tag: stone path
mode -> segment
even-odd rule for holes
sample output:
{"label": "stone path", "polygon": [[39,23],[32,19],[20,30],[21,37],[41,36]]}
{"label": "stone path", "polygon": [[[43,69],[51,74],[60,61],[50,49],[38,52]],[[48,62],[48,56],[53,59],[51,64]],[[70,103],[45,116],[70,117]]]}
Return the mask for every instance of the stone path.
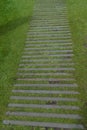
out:
{"label": "stone path", "polygon": [[18,75],[16,82],[12,91],[12,95],[10,98],[10,102],[8,105],[8,110],[6,113],[7,116],[3,123],[9,126],[10,125],[28,126],[37,127],[37,126],[42,127],[46,129],[53,128],[53,130],[61,130],[59,129],[68,130],[77,130],[83,129],[83,127],[80,123],[81,118],[79,114],[79,103],[78,98],[79,94],[78,90],[78,86],[73,76],[73,74],[75,70],[73,60],[73,48],[70,30],[69,28],[69,24],[67,16],[67,8],[65,2],[65,0],[36,0],[36,3],[34,9],[34,13],[32,18],[31,25],[27,34],[26,42],[24,50],[19,66],[17,75]]}

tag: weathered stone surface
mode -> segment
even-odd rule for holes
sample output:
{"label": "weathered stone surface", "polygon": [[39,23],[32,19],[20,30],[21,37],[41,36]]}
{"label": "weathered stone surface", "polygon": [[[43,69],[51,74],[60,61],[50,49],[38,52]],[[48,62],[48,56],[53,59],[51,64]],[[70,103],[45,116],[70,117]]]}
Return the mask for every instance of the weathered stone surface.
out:
{"label": "weathered stone surface", "polygon": [[[37,63],[39,64],[35,64],[35,66],[40,66],[38,67],[43,66],[55,66],[53,67],[57,66],[57,65],[61,66],[72,66],[76,64],[72,63],[59,63],[56,65],[54,64],[55,63],[49,64],[41,64]],[[29,66],[29,65],[33,66],[33,64],[19,64],[19,66]],[[56,74],[56,73],[55,72],[55,74]]]}
{"label": "weathered stone surface", "polygon": [[59,90],[54,91],[50,90],[52,91],[44,90],[12,90],[13,93],[33,93],[40,94],[38,93],[47,94],[75,94],[73,95],[79,94],[79,92],[73,91],[66,91],[68,90],[64,91],[65,90],[61,91],[57,91]]}
{"label": "weathered stone surface", "polygon": [[32,104],[20,104],[12,103],[14,104],[11,103],[7,105],[9,106],[7,107],[13,107],[26,108],[42,108],[49,109],[54,108],[55,110],[55,108],[69,110],[79,110],[80,108],[76,106],[69,106],[65,105],[61,106],[55,105],[46,105]]}
{"label": "weathered stone surface", "polygon": [[26,70],[24,71],[33,70],[45,70],[43,71],[47,70],[51,70],[49,71],[54,70],[59,71],[63,70],[67,71],[65,70],[70,71],[76,70],[73,68],[20,68],[17,70]]}
{"label": "weathered stone surface", "polygon": [[31,117],[29,116],[36,117],[41,117],[54,118],[63,118],[68,119],[66,118],[73,119],[81,119],[81,117],[79,115],[75,114],[59,114],[45,113],[37,113],[33,112],[35,113],[29,112],[31,113],[27,112],[12,112],[8,111],[7,113],[6,111],[6,115],[17,116],[27,116]]}
{"label": "weathered stone surface", "polygon": [[[72,54],[60,54],[54,55],[56,54],[52,55],[48,55],[51,57],[68,57],[66,56],[71,57],[74,55]],[[32,55],[34,56],[30,55],[32,56],[28,55],[23,55],[22,58],[39,58],[37,57],[42,58],[44,58],[40,55]]]}
{"label": "weathered stone surface", "polygon": [[39,87],[37,86],[44,87],[75,87],[76,89],[77,85],[78,84],[72,83],[74,84],[16,84],[13,86],[23,87],[21,86],[28,87],[30,86],[31,87]]}
{"label": "weathered stone surface", "polygon": [[18,76],[23,76],[21,77],[26,76],[70,76],[72,74],[62,72],[56,73],[29,73],[25,72],[27,73],[21,72],[23,73],[17,73]]}
{"label": "weathered stone surface", "polygon": [[69,128],[76,129],[81,130],[79,129],[84,129],[84,127],[80,124],[67,124],[57,123],[53,123],[39,122],[35,122],[23,121],[9,120],[4,120],[3,123],[7,125],[15,125],[28,126],[38,126],[43,127],[56,128]]}
{"label": "weathered stone surface", "polygon": [[59,98],[47,97],[33,97],[19,96],[11,96],[10,100],[11,99],[22,100],[34,100],[47,101],[64,101],[69,102],[67,101],[71,102],[69,101],[76,102],[79,100],[75,98],[61,98],[63,97]]}

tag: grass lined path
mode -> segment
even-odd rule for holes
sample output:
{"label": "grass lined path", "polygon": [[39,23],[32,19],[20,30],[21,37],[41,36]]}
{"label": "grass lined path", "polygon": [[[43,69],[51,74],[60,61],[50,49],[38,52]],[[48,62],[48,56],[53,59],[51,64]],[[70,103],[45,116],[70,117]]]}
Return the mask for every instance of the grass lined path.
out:
{"label": "grass lined path", "polygon": [[[47,128],[54,128],[78,130],[83,129],[83,127],[80,123],[81,117],[79,114],[80,108],[80,102],[78,99],[79,94],[78,90],[78,86],[73,76],[74,71],[75,71],[74,67],[73,58],[73,48],[70,30],[69,28],[67,16],[67,10],[66,5],[63,0],[58,0],[60,1],[54,0],[48,0],[40,1],[42,0],[37,0],[34,9],[34,13],[32,19],[30,30],[28,33],[24,50],[20,63],[18,71],[18,77],[12,91],[12,94],[10,102],[8,105],[8,110],[6,114],[7,116],[3,123],[6,124],[8,129],[12,127],[12,125],[21,126],[31,126],[30,128],[31,130],[34,125],[38,130],[37,126]],[[24,129],[26,130],[29,128],[25,127]],[[14,129],[18,129],[16,126]],[[23,129],[23,127],[20,128]]]}

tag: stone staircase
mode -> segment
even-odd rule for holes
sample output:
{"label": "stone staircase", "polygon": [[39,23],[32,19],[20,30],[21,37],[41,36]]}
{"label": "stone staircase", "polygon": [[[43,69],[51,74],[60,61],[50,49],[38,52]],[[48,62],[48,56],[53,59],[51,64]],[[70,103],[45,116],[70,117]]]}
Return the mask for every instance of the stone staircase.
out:
{"label": "stone staircase", "polygon": [[78,90],[78,86],[74,77],[73,74],[75,70],[74,66],[73,57],[74,56],[73,51],[73,46],[70,29],[69,26],[69,22],[67,16],[67,9],[66,5],[65,0],[36,0],[34,11],[32,18],[31,24],[29,30],[27,34],[26,42],[22,57],[19,66],[17,76],[18,77],[12,91],[12,95],[10,98],[10,102],[8,105],[8,110],[6,113],[6,119],[2,123],[8,126],[12,125],[15,126],[32,126],[34,129],[38,126],[47,130],[51,128],[53,129],[51,130],[77,130],[84,129],[80,122],[81,118],[79,114],[80,107],[79,106],[80,102],[78,99],[79,94]]}

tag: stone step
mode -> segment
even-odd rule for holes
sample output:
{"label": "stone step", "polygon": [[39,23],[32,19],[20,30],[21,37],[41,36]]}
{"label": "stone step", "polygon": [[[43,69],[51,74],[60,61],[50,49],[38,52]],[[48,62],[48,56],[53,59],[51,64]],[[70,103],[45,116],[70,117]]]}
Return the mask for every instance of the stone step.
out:
{"label": "stone step", "polygon": [[[49,2],[44,2],[46,3],[39,3],[35,5],[37,6],[34,6],[34,10],[36,7],[36,9],[41,9],[41,10],[45,8],[49,9],[53,9],[52,10],[56,8],[56,7],[61,8],[66,8],[67,9],[66,5],[62,3],[58,3],[57,5],[57,3],[53,3],[53,2],[49,4]],[[38,8],[38,7],[39,7],[40,8]]]}
{"label": "stone step", "polygon": [[[29,47],[25,47],[24,50],[46,50],[48,51],[51,50],[51,51],[55,49],[58,48],[58,49],[63,49],[63,50],[66,50],[70,48],[70,51],[73,47],[70,45],[69,46],[55,46],[53,47],[52,45],[51,47],[43,47],[42,49],[41,47],[34,47],[32,48],[32,47],[31,48]],[[26,42],[29,43],[30,41]],[[35,42],[34,40],[32,43]],[[48,49],[50,49],[48,50]]]}
{"label": "stone step", "polygon": [[67,20],[67,16],[57,15],[56,17],[55,15],[51,16],[52,15],[48,16],[43,16],[42,14],[42,17],[37,15],[37,16],[32,17],[32,21],[34,19],[35,20],[39,19],[38,20],[40,19],[41,20],[45,19],[43,20],[48,19],[49,20],[54,19],[58,19],[59,17],[59,21],[62,20]]}
{"label": "stone step", "polygon": [[[72,53],[74,51],[70,49],[71,50],[68,49],[66,50],[41,50],[41,52],[45,52],[47,55],[47,52],[52,54],[53,53],[57,52],[58,53]],[[25,54],[30,54],[41,53],[39,52],[32,52],[28,51],[30,52],[26,51],[28,52],[22,52]]]}
{"label": "stone step", "polygon": [[[34,15],[32,18],[33,23],[34,21],[35,20],[41,20],[39,21],[44,20],[49,20],[53,21],[54,20],[59,21],[57,20],[61,21],[59,20],[64,21],[64,20],[68,22],[70,22],[66,19],[69,18],[67,16],[67,12],[61,12],[61,11],[57,14],[56,15],[53,11],[51,15],[50,13],[51,12],[46,11],[48,12],[43,13],[42,11],[39,15],[39,13],[36,14],[35,12]],[[46,15],[46,13],[47,13],[47,14]],[[42,16],[42,17],[41,18],[41,16]],[[48,16],[48,17],[47,18],[47,16]],[[39,18],[40,19],[38,19],[38,18]]]}
{"label": "stone step", "polygon": [[[55,39],[51,40],[48,39],[40,40],[41,39],[37,40],[39,39],[33,40],[35,39],[31,40],[30,38],[27,38],[26,41],[27,43],[27,41],[31,43],[35,43],[33,42],[38,43],[36,42],[41,43],[72,43],[72,40],[70,39],[63,39],[65,40],[61,39],[62,40],[58,39],[54,40]],[[67,46],[67,48],[68,48],[68,47]]]}
{"label": "stone step", "polygon": [[[37,26],[44,27],[43,23],[40,23],[40,25],[36,24],[32,24],[31,29],[35,27],[36,29]],[[54,35],[52,35],[53,36],[58,36],[58,34],[61,38],[62,33],[61,35],[62,31],[61,30],[60,35],[58,32],[57,34],[55,30]],[[45,23],[45,26],[49,27],[50,26],[54,27],[54,25],[53,24]],[[46,32],[44,36],[51,36],[51,35],[46,35]],[[68,37],[67,34],[66,36]],[[50,31],[49,33],[51,33]],[[63,31],[64,31],[64,30],[63,29]],[[67,31],[67,30],[66,29],[66,31]],[[39,32],[39,34],[40,34],[40,33]],[[44,33],[43,32],[43,34],[44,34]],[[56,34],[55,35],[55,33],[56,33]],[[37,34],[37,36],[38,36],[38,35]]]}
{"label": "stone step", "polygon": [[73,83],[74,84],[16,84],[13,86],[18,87],[54,87],[52,88],[57,87],[62,87],[63,89],[63,87],[76,88],[78,87],[77,84]]}
{"label": "stone step", "polygon": [[75,79],[71,78],[18,78],[17,81],[51,81],[56,82],[67,81],[72,82],[70,81],[75,81]]}
{"label": "stone step", "polygon": [[47,23],[49,22],[54,23],[52,22],[58,23],[56,22],[61,23],[59,22],[63,23],[66,22],[64,23],[69,23],[69,21],[65,19],[66,20],[60,19],[61,20],[57,19],[36,19],[32,20],[33,23],[38,21],[39,22],[45,22],[43,23],[47,22]]}
{"label": "stone step", "polygon": [[[58,26],[59,24],[59,26],[64,25],[69,26],[69,22],[63,21],[65,22],[53,21],[34,21],[36,20],[32,21],[33,22],[29,24],[32,26],[34,25],[35,27],[35,25],[40,26],[38,25],[43,26],[48,26],[46,25],[50,26],[54,26],[54,25]],[[50,31],[49,33],[51,33]],[[55,32],[54,31],[54,33],[55,33]],[[60,33],[61,33],[61,32],[60,31]]]}
{"label": "stone step", "polygon": [[[69,21],[68,20],[63,20],[63,21],[61,19],[58,21],[58,19],[56,19],[54,20],[54,19],[49,19],[49,20],[45,19],[44,20],[38,20],[39,24],[40,22],[47,22],[48,23],[50,22],[52,23],[53,22],[53,23],[56,23],[56,24],[54,24],[56,26],[56,24],[59,25],[60,21],[61,20],[61,23],[64,23],[65,22],[65,24],[62,25],[66,25],[66,23],[68,23],[67,25],[69,25]],[[32,23],[29,24],[32,24],[35,23],[35,21],[37,21],[37,19],[36,20],[32,20]],[[36,23],[37,25],[38,23]],[[54,14],[53,14],[54,15]],[[55,17],[56,17],[56,16]],[[67,18],[66,18],[67,19]],[[58,22],[58,23],[57,22]],[[60,24],[61,25],[61,24]]]}
{"label": "stone step", "polygon": [[[59,8],[61,7],[54,5],[50,7],[46,5],[48,4],[46,4],[43,6],[41,5],[37,7],[34,7],[34,14],[40,13],[39,14],[48,12],[46,13],[55,13],[56,14],[69,12],[67,10],[67,8],[63,7]],[[38,11],[35,11],[36,10]]]}
{"label": "stone step", "polygon": [[[49,15],[48,17],[39,17],[39,16],[34,16],[34,17],[32,17],[32,20],[52,20],[55,19],[56,20],[58,19],[59,21],[61,20],[61,21],[64,21],[65,20],[65,21],[69,21],[67,20],[67,17],[64,17],[60,15],[60,16],[57,16],[57,17],[56,16],[53,18],[53,16],[51,17]],[[59,18],[59,19],[58,18]]]}
{"label": "stone step", "polygon": [[71,38],[70,36],[57,36],[59,35],[55,36],[49,35],[50,36],[45,35],[39,36],[41,35],[27,35],[27,38],[29,38],[33,40],[34,39],[35,40],[39,40],[44,39],[42,40],[47,39],[51,40],[60,39],[66,39],[64,40],[68,39],[72,39]]}
{"label": "stone step", "polygon": [[46,113],[34,113],[30,112],[32,113],[28,112],[11,112],[9,111],[5,113],[7,114],[5,115],[10,116],[24,116],[35,117],[39,117],[52,118],[63,118],[68,119],[66,118],[73,119],[81,119],[81,117],[79,115],[75,114],[60,114]]}
{"label": "stone step", "polygon": [[28,34],[27,37],[34,38],[39,38],[37,37],[41,38],[39,37],[44,38],[42,37],[49,38],[51,37],[56,38],[71,38],[71,35],[69,34],[70,35],[66,34],[54,34],[56,33],[52,34],[48,34],[42,33],[44,34],[39,34],[35,33],[37,34],[34,33],[33,35]]}
{"label": "stone step", "polygon": [[17,120],[19,121],[15,120],[5,120],[4,119],[3,124],[8,125],[13,125],[26,126],[30,126],[37,127],[35,126],[43,127],[56,128],[61,128],[72,129],[76,129],[81,130],[79,129],[84,129],[84,127],[80,124],[69,124],[55,123],[50,123],[46,122],[48,123],[44,122],[37,122],[25,121],[21,121]]}
{"label": "stone step", "polygon": [[28,35],[26,39],[27,40],[28,40],[32,41],[30,40],[35,41],[39,40],[37,41],[42,40],[56,40],[54,39],[58,40],[60,39],[63,40],[71,40],[71,37],[58,36],[54,37],[53,36],[47,37],[43,37],[45,36],[40,37],[39,35],[37,36],[32,36]]}
{"label": "stone step", "polygon": [[49,12],[51,10],[53,13],[54,11],[61,12],[67,12],[67,8],[57,6],[55,7],[54,5],[53,9],[51,5],[51,7],[46,7],[46,6],[41,8],[41,5],[39,8],[38,6],[33,9],[35,13],[36,12],[42,12],[40,11],[45,12]]}
{"label": "stone step", "polygon": [[34,12],[32,17],[42,17],[40,16],[44,17],[48,17],[46,16],[51,17],[56,16],[56,18],[61,17],[66,17],[67,19],[67,14],[68,14],[67,10],[63,11],[65,10],[58,10],[57,12],[53,10],[55,9],[51,10],[53,11],[48,10],[48,12],[46,8],[46,11],[44,10],[39,11],[35,12]]}
{"label": "stone step", "polygon": [[39,16],[44,15],[44,16],[47,15],[45,16],[53,15],[53,14],[57,16],[58,15],[67,15],[67,11],[63,12],[65,11],[62,12],[62,11],[55,12],[57,11],[42,11],[42,10],[39,12],[35,12],[34,11],[33,16],[36,16],[41,15]]}
{"label": "stone step", "polygon": [[68,28],[69,30],[69,26],[58,26],[54,25],[56,26],[46,26],[40,27],[42,26],[37,26],[31,27],[33,26],[29,27],[33,29],[33,28],[36,29],[34,28],[39,29],[67,29]]}
{"label": "stone step", "polygon": [[[48,1],[50,2],[39,3],[38,1],[38,3],[35,7],[34,5],[34,9],[36,9],[38,13],[38,9],[39,10],[43,11],[45,8],[45,11],[50,10],[52,12],[54,9],[56,13],[56,11],[55,9],[57,9],[57,8],[62,10],[65,9],[67,10],[67,8],[65,4],[60,3],[60,6],[58,2],[58,5],[57,2],[52,4],[51,2],[50,4],[48,3],[53,1]],[[57,10],[57,12],[58,12],[58,11]]]}
{"label": "stone step", "polygon": [[34,74],[30,73],[26,73],[22,72],[24,73],[17,73],[18,76],[23,76],[21,77],[28,76],[32,76],[30,77],[35,76],[70,76],[70,74],[68,73],[63,73],[65,72],[59,73],[32,73]]}
{"label": "stone step", "polygon": [[[37,20],[39,21],[32,21],[32,23],[30,23],[31,28],[33,26],[42,26],[40,27],[49,26],[47,27],[51,26],[53,27],[54,26],[65,26],[63,25],[69,26],[69,23],[65,21],[64,22],[56,21],[41,21]],[[51,33],[50,30],[49,33]],[[55,31],[54,32],[55,34]],[[61,32],[60,31],[60,33],[61,33]]]}
{"label": "stone step", "polygon": [[[56,46],[57,47],[67,45],[68,46],[72,45],[73,42],[72,42],[71,38],[67,37],[62,37],[58,38],[57,36],[57,38],[53,37],[54,38],[48,37],[47,36],[44,40],[44,37],[37,37],[40,35],[36,36],[33,35],[33,37],[29,35],[30,36],[27,36],[26,42],[25,46],[36,46],[34,45],[39,46],[44,46],[51,47],[49,46],[55,47]],[[56,39],[56,40],[55,41],[55,39]]]}
{"label": "stone step", "polygon": [[47,16],[49,17],[52,16],[50,17],[55,16],[62,16],[67,17],[67,12],[64,12],[58,11],[58,13],[54,12],[51,12],[51,13],[48,11],[44,12],[35,12],[33,13],[33,17],[38,17],[38,16],[42,17],[40,16],[44,17],[48,17]]}
{"label": "stone step", "polygon": [[[57,14],[59,12],[61,11],[56,11],[55,7],[56,5],[57,4],[52,5],[54,4],[51,4],[51,7],[47,7],[47,8],[50,13],[55,12]],[[37,11],[36,11],[33,13],[39,12],[40,9],[40,13],[43,12],[42,8],[39,8],[36,7]],[[44,5],[46,8],[47,3]],[[41,7],[42,3],[41,2],[40,7]],[[43,11],[46,12],[47,12],[47,10]],[[64,6],[66,7],[66,5]],[[53,9],[52,7],[53,5]],[[63,10],[62,12],[64,12]],[[44,3],[43,2],[43,4],[44,4]],[[35,10],[35,7],[34,8]],[[66,9],[67,9],[68,8],[66,8]],[[66,12],[66,11],[65,10],[65,12]]]}
{"label": "stone step", "polygon": [[21,104],[11,103],[7,105],[9,106],[7,107],[13,107],[26,108],[38,108],[51,109],[59,109],[72,110],[79,110],[80,108],[76,106],[69,106],[65,105],[61,106],[55,105],[41,105],[37,104],[39,105],[35,104]]}
{"label": "stone step", "polygon": [[61,15],[62,16],[66,16],[67,18],[67,11],[63,12],[65,11],[58,11],[56,14],[56,10],[54,13],[54,11],[48,12],[50,11],[44,11],[43,13],[42,9],[40,12],[35,12],[33,13],[33,17],[36,16],[41,16],[41,15],[45,17],[46,16],[50,17],[48,16],[52,15],[50,16],[54,15],[57,16]]}
{"label": "stone step", "polygon": [[[54,49],[54,48],[69,48],[72,47],[72,41],[68,39],[67,41],[65,38],[64,41],[61,40],[59,41],[59,40],[58,41],[57,40],[54,42],[53,39],[52,40],[48,40],[48,39],[44,40],[43,39],[34,39],[33,40],[31,38],[27,38],[26,44],[25,44],[25,50],[26,48],[32,48],[33,47],[34,48],[44,47],[39,49],[43,49],[43,48],[53,48]],[[42,40],[40,41],[40,40]],[[52,41],[50,42],[50,41]],[[47,40],[47,41],[46,40]]]}
{"label": "stone step", "polygon": [[[72,45],[68,45],[66,46],[62,45],[60,46],[42,46],[44,47],[39,46],[35,46],[31,47],[33,46],[29,47],[25,47],[24,50],[42,50],[40,51],[44,50],[49,52],[49,50],[52,51],[52,50],[55,51],[53,50],[57,51],[60,50],[58,51],[63,50],[61,51],[65,50],[69,50],[73,49],[73,46]],[[26,42],[29,43],[31,41]],[[35,42],[35,41],[34,40],[34,42]],[[37,42],[38,42],[38,41],[37,40]],[[33,43],[32,42],[32,44],[33,44]]]}
{"label": "stone step", "polygon": [[[44,2],[40,1],[37,1],[36,6],[33,6],[35,7],[33,8],[40,9],[47,7],[47,9],[53,9],[51,11],[57,7],[59,6],[59,8],[62,7],[68,8],[66,7],[66,3],[63,3],[63,1],[54,1],[54,2],[50,0],[50,4],[49,5],[49,0]],[[41,7],[42,8],[37,8],[37,7]]]}
{"label": "stone step", "polygon": [[[44,57],[49,57],[47,56],[52,57],[71,57],[75,55],[71,54],[58,54],[60,55],[56,54],[58,55],[48,55]],[[39,55],[23,55],[22,58],[43,58],[43,56]]]}
{"label": "stone step", "polygon": [[[71,45],[72,47],[72,42],[59,43],[48,43],[50,44],[46,43],[47,44],[42,43],[38,43],[34,42],[33,44],[30,43],[26,43],[25,47],[32,47],[30,46],[35,47],[52,47],[56,46],[54,47],[65,46],[70,46]],[[39,40],[38,41],[42,39],[35,39],[36,41]],[[30,40],[31,42],[31,38],[29,38]],[[32,39],[34,40],[33,37]]]}
{"label": "stone step", "polygon": [[44,6],[40,5],[41,6],[34,7],[34,14],[32,15],[39,13],[40,11],[40,14],[48,12],[47,13],[51,12],[49,13],[61,14],[59,13],[64,13],[68,12],[66,7],[60,6],[62,7],[54,5],[50,7],[45,4]]}
{"label": "stone step", "polygon": [[51,16],[59,17],[57,16],[61,17],[59,16],[64,17],[68,18],[67,17],[67,12],[61,12],[59,11],[58,13],[52,12],[51,13],[47,11],[48,12],[42,12],[38,13],[40,12],[35,12],[33,13],[33,17],[37,16],[38,18],[38,16],[41,17],[41,16],[44,17],[48,17],[46,16],[53,17]]}
{"label": "stone step", "polygon": [[[64,25],[69,26],[69,23],[66,21],[61,21],[63,22],[59,21],[53,21],[47,20],[49,21],[44,20],[44,21],[39,20],[35,20],[29,25],[34,26],[32,25],[36,26],[35,25],[39,26],[40,24],[41,28],[43,25],[43,27],[48,25],[48,28],[50,26],[54,27],[55,26],[63,26]],[[50,30],[49,33],[51,33]],[[55,32],[54,31],[54,33],[55,33]],[[60,31],[60,33],[61,33],[61,32]]]}
{"label": "stone step", "polygon": [[65,98],[59,97],[60,98],[47,97],[30,97],[26,96],[28,97],[24,96],[11,96],[10,99],[14,100],[12,99],[17,100],[34,100],[47,101],[60,101],[73,102],[78,102],[78,99],[74,98],[67,98],[63,97]]}
{"label": "stone step", "polygon": [[[22,58],[21,63],[25,63],[23,62],[27,63],[25,62],[30,63],[35,63],[33,62],[37,63],[36,62],[46,63],[50,63],[57,62],[55,63],[60,62],[64,62],[62,63],[67,62],[72,62],[72,59],[68,58],[63,59],[65,58],[61,59],[55,58],[57,59],[31,59],[33,60],[27,59],[23,59]],[[51,62],[51,60],[52,60],[52,61]]]}
{"label": "stone step", "polygon": [[59,34],[66,33],[70,33],[70,30],[68,29],[64,29],[60,30],[56,29],[49,29],[51,30],[47,29],[32,29],[32,28],[27,32],[30,32],[34,33],[32,32],[41,33],[45,33],[43,32],[50,33],[55,33],[53,34],[57,33],[55,34],[61,33]]}
{"label": "stone step", "polygon": [[54,5],[56,6],[51,7],[53,6],[50,7],[46,6],[45,7],[41,6],[38,6],[34,8],[34,12],[39,12],[43,11],[46,12],[44,11],[49,12],[51,9],[51,12],[57,11],[58,12],[62,12],[60,13],[65,12],[67,12],[67,8],[65,7],[61,7]]}
{"label": "stone step", "polygon": [[68,26],[69,26],[69,23],[62,23],[52,22],[54,23],[50,22],[45,23],[47,22],[43,23],[45,22],[41,22],[37,23],[32,21],[32,23],[30,23],[31,28],[32,27],[37,26],[41,27],[48,26],[53,26],[51,27],[56,26],[65,26],[63,25]]}
{"label": "stone step", "polygon": [[[76,64],[72,63],[58,63],[57,65],[53,63],[51,64],[41,64],[37,63],[39,64],[19,64],[20,68],[22,65],[23,67],[26,66],[24,67],[33,66],[37,67],[46,66],[52,66],[50,67],[54,66],[52,67],[63,66],[74,66]],[[55,74],[56,74],[56,73],[55,72]]]}
{"label": "stone step", "polygon": [[70,35],[72,34],[69,32],[60,31],[59,33],[59,31],[55,31],[51,32],[52,31],[46,32],[33,32],[35,31],[31,32],[28,31],[27,34],[30,35],[34,35],[32,36],[37,35],[63,35],[61,36],[65,35],[67,36]]}
{"label": "stone step", "polygon": [[49,19],[35,19],[35,21],[34,19],[32,23],[45,23],[43,24],[48,23],[52,23],[63,24],[66,23],[64,24],[68,24],[70,23],[66,20],[61,20],[63,19],[58,20],[54,19],[53,20]]}
{"label": "stone step", "polygon": [[78,95],[79,93],[80,92],[72,91],[66,91],[68,90],[64,91],[65,90],[61,91],[56,91],[58,90],[55,91],[51,90],[53,91],[43,90],[12,90],[13,93],[27,93],[25,94],[30,93],[40,94],[38,93],[43,94],[69,94]]}
{"label": "stone step", "polygon": [[[42,12],[41,11],[39,15],[38,11],[36,14],[35,12],[32,18],[34,19],[35,17],[37,20],[38,16],[39,18],[52,18],[50,19],[56,18],[54,19],[63,18],[67,18],[65,19],[69,18],[67,16],[67,11],[65,12],[64,10],[63,12],[61,11],[60,10],[58,14],[52,12],[52,16],[49,12],[48,10],[47,13],[47,14]],[[41,16],[42,13],[42,17]],[[45,16],[45,14],[46,14],[46,15]],[[47,16],[48,16],[49,17],[47,17]]]}
{"label": "stone step", "polygon": [[68,29],[30,29],[29,32],[37,32],[35,33],[39,32],[42,33],[40,32],[45,32],[45,31],[49,33],[49,32],[56,33],[54,32],[59,32],[60,30],[60,33],[65,33],[63,32],[68,33],[70,33],[70,30]]}
{"label": "stone step", "polygon": [[39,12],[44,11],[49,12],[51,10],[52,11],[56,11],[57,9],[57,12],[67,12],[67,8],[65,7],[55,6],[57,5],[49,7],[45,5],[44,7],[40,5],[41,6],[34,7],[34,12]]}
{"label": "stone step", "polygon": [[67,11],[67,7],[63,5],[58,5],[54,4],[56,5],[50,5],[52,6],[48,5],[48,2],[47,4],[43,4],[37,5],[33,8],[39,10],[45,10],[43,9],[48,10],[52,10],[52,11],[58,8],[58,10],[61,9],[61,10],[66,9]]}
{"label": "stone step", "polygon": [[32,56],[27,55],[23,55],[22,58],[22,59],[26,59],[30,58],[37,59],[37,58],[41,59],[42,57],[42,59],[50,57],[48,58],[60,58],[58,57],[62,58],[61,57],[69,58],[73,58],[73,55],[66,54],[64,55],[44,55],[46,56],[42,55],[44,56],[36,55],[37,56],[31,55]]}
{"label": "stone step", "polygon": [[[48,56],[47,58],[47,56],[43,57],[44,56],[40,57],[36,56],[38,57],[31,57],[33,56],[24,58],[22,56],[21,61],[24,62],[39,62],[37,61],[42,62],[46,62],[46,60],[48,64],[48,61],[51,65],[51,61],[53,61],[57,62],[55,64],[58,62],[62,62],[63,61],[68,62],[69,60],[69,62],[73,60],[71,59],[74,57],[66,56],[61,56],[57,57],[59,56],[52,57]],[[54,62],[52,62],[52,63],[53,63]],[[63,63],[64,63],[65,62],[63,62]]]}
{"label": "stone step", "polygon": [[74,68],[18,68],[18,70],[25,70],[26,71],[31,70],[35,70],[33,71],[38,70],[43,70],[46,71],[44,70],[48,71],[46,70],[54,71],[52,70],[59,71],[63,71],[61,70],[66,71],[74,71],[76,69]]}
{"label": "stone step", "polygon": [[[58,4],[57,5],[55,4],[50,4],[52,3],[48,4],[50,3],[41,4],[43,3],[39,4],[41,3],[37,4],[34,8],[35,9],[42,9],[40,10],[45,9],[52,9],[52,10],[56,8],[57,6],[59,8],[63,8],[67,9],[67,8],[63,3],[62,5]],[[56,6],[56,7],[55,7],[55,6]]]}
{"label": "stone step", "polygon": [[44,29],[42,30],[46,29],[50,29],[49,30],[53,29],[57,30],[58,28],[58,30],[67,29],[65,30],[69,29],[69,26],[42,26],[44,27],[39,26],[33,27],[32,26],[29,28],[34,29]]}

